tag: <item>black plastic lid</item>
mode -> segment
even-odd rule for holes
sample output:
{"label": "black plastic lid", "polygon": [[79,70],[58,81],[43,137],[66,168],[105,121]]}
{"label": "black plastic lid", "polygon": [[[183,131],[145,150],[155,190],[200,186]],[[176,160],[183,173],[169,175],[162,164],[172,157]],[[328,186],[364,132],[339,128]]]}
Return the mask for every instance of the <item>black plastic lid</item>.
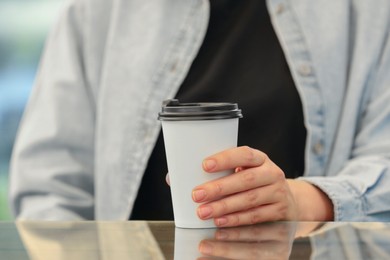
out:
{"label": "black plastic lid", "polygon": [[183,121],[206,120],[214,120],[236,118],[243,118],[242,114],[236,103],[181,103],[176,99],[169,100],[165,100],[162,105],[162,110],[159,114],[158,119],[164,121]]}

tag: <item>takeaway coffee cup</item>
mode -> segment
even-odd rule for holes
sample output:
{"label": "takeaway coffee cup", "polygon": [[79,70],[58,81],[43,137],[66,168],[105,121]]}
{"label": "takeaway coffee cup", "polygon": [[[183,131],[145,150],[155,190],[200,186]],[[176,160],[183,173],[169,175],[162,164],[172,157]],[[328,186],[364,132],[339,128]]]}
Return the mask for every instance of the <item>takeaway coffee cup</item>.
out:
{"label": "takeaway coffee cup", "polygon": [[207,157],[221,151],[237,146],[238,126],[238,121],[242,116],[241,111],[235,103],[181,103],[175,99],[163,101],[162,109],[158,118],[161,120],[169,174],[175,223],[176,227],[185,228],[202,228],[215,227],[213,220],[202,220],[197,217],[196,210],[199,205],[192,200],[192,191],[194,187],[217,178],[225,176],[233,171],[224,171],[216,173],[206,173],[202,167],[202,161]]}

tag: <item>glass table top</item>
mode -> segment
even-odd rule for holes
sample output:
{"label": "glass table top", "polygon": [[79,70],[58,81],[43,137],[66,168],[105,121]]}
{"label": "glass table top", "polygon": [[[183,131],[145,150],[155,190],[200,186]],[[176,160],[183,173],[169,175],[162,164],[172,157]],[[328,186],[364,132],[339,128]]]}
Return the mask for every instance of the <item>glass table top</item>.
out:
{"label": "glass table top", "polygon": [[275,222],[234,228],[212,229],[187,229],[175,228],[174,223],[169,221],[139,221],[105,222],[86,221],[82,222],[0,222],[0,259],[14,260],[18,259],[70,259],[74,260],[83,259],[173,259],[177,260],[214,259],[328,259],[336,260],[341,259],[390,259],[390,223],[365,223],[309,222]]}

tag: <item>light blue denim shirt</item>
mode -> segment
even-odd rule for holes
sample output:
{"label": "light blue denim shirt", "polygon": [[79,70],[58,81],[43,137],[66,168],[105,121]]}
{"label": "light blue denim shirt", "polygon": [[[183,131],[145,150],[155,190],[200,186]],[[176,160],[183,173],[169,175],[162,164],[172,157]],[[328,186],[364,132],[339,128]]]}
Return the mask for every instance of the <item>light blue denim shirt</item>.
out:
{"label": "light blue denim shirt", "polygon": [[[174,97],[199,49],[207,29],[209,14],[209,0],[78,0],[68,2],[48,40],[32,95],[22,121],[12,160],[10,199],[15,215],[25,219],[128,219],[149,157],[160,130],[160,124],[156,119],[162,100]],[[390,0],[268,0],[267,5],[274,27],[286,56],[295,83],[302,100],[307,133],[304,180],[312,183],[324,191],[334,203],[335,221],[390,221],[390,46],[389,36]]]}

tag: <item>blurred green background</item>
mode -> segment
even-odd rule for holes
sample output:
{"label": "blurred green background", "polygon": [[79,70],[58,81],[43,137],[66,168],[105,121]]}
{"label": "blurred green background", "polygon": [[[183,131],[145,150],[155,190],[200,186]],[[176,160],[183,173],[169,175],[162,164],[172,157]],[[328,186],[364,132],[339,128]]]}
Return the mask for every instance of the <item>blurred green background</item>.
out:
{"label": "blurred green background", "polygon": [[66,0],[0,0],[0,220],[12,220],[7,201],[9,163],[16,131],[33,83],[35,74],[46,36],[56,19],[60,8]]}

